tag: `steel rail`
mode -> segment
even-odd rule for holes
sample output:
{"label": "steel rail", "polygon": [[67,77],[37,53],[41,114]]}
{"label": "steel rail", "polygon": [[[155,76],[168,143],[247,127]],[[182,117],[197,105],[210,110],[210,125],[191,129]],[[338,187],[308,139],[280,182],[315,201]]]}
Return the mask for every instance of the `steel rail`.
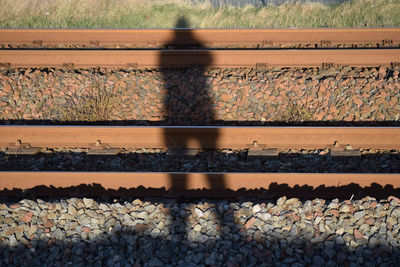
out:
{"label": "steel rail", "polygon": [[361,66],[368,67],[398,65],[400,61],[400,49],[324,49],[322,50],[181,50],[177,51],[167,50],[84,50],[0,50],[0,65],[4,67],[18,68],[23,67],[48,67],[71,68],[106,67],[141,68],[186,67],[254,67],[261,68],[278,66],[283,67],[311,67],[340,65],[341,66]]}
{"label": "steel rail", "polygon": [[180,127],[108,126],[0,126],[0,147],[8,147],[19,140],[23,143],[28,143],[33,147],[88,147],[99,139],[101,143],[118,148],[238,148],[262,147],[277,148],[299,148],[310,149],[331,147],[334,143],[338,145],[349,145],[355,149],[361,148],[382,149],[400,149],[400,127],[394,127],[271,127]]}
{"label": "steel rail", "polygon": [[312,47],[327,46],[334,47],[340,45],[346,46],[359,45],[363,46],[370,45],[376,47],[395,47],[400,45],[400,28],[341,28],[337,29],[0,29],[0,44],[7,45],[12,44],[32,46],[61,45],[82,45],[99,47],[110,45],[115,45],[133,47],[162,47],[168,45],[196,45],[211,46],[260,47],[296,47],[300,45],[308,45]]}
{"label": "steel rail", "polygon": [[127,189],[140,187],[149,188],[163,188],[167,190],[177,185],[185,185],[185,188],[173,188],[180,190],[208,189],[219,190],[225,189],[234,190],[247,189],[245,190],[260,189],[268,189],[271,184],[285,184],[291,187],[306,185],[316,187],[322,186],[329,187],[336,187],[356,184],[362,187],[370,186],[375,183],[384,186],[390,185],[396,188],[400,188],[400,174],[396,174],[340,173],[161,173],[153,172],[149,173],[139,172],[14,172],[0,171],[0,190],[11,190],[17,188],[22,190],[42,186],[61,188],[83,185],[99,184],[106,189],[112,189],[117,190],[123,188]]}

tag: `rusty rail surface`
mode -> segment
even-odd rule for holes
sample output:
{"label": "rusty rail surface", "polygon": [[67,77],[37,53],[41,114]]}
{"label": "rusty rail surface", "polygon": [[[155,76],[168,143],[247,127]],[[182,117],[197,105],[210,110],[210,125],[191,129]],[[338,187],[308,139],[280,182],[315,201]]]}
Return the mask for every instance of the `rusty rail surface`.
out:
{"label": "rusty rail surface", "polygon": [[122,148],[232,148],[268,147],[273,148],[296,148],[313,149],[330,147],[334,144],[341,145],[349,145],[355,149],[361,148],[400,149],[400,128],[396,127],[275,127],[172,127],[114,126],[0,126],[0,147],[8,147],[19,140],[23,143],[27,143],[34,147],[88,147],[99,139],[102,144],[107,144],[111,147]]}
{"label": "rusty rail surface", "polygon": [[221,47],[225,46],[240,47],[344,47],[364,46],[381,47],[400,47],[400,28],[366,28],[362,29],[348,28],[341,28],[337,29],[0,29],[0,45],[23,45],[27,47],[38,47],[72,45],[95,47],[116,46],[133,48],[138,47],[163,47],[169,45],[201,45],[207,47]]}
{"label": "rusty rail surface", "polygon": [[371,67],[380,66],[398,66],[400,61],[400,49],[344,49],[300,50],[181,50],[177,51],[165,50],[94,50],[0,50],[0,67],[14,68],[25,67],[47,67],[70,68],[107,67],[138,68],[179,67],[251,67],[262,68],[278,66],[283,67],[308,67],[357,66]]}
{"label": "rusty rail surface", "polygon": [[[255,146],[259,148],[325,148],[337,143],[345,145],[350,145],[354,148],[379,148],[396,149],[400,148],[400,128],[395,128],[297,127],[122,127],[82,126],[0,126],[0,147],[7,147],[14,144],[18,140],[33,147],[88,147],[98,140],[112,147],[121,147],[154,148],[167,147],[171,149],[185,146],[185,140],[189,140],[186,145],[189,148],[251,148]],[[226,190],[238,192],[245,190],[269,189],[272,185],[286,185],[294,188],[305,185],[317,188],[321,186],[337,188],[344,186],[356,185],[360,187],[370,187],[375,184],[383,187],[400,188],[400,174],[330,173],[194,173],[126,172],[16,172],[0,171],[0,190],[28,190],[36,188],[59,189],[71,188],[76,191],[79,186],[89,186],[91,194],[103,194],[103,189],[107,190],[156,189],[165,192],[173,187],[174,191],[184,191],[187,196],[203,196],[209,193],[195,190],[203,189],[219,192],[214,197],[225,197]],[[101,187],[99,192],[94,192]]]}
{"label": "rusty rail surface", "polygon": [[57,188],[64,188],[82,185],[90,185],[97,184],[102,186],[103,188],[116,190],[142,187],[147,188],[163,188],[166,190],[171,189],[172,185],[185,184],[185,188],[173,188],[177,190],[190,190],[201,189],[224,190],[222,189],[234,190],[247,189],[245,190],[264,189],[268,189],[272,183],[281,184],[285,184],[291,187],[307,185],[315,188],[320,186],[331,187],[336,187],[356,184],[362,187],[367,187],[375,183],[384,186],[400,187],[400,174],[381,174],[347,173],[171,173],[117,172],[6,172],[0,171],[0,190],[8,189],[9,190],[16,188],[24,190],[33,188],[37,186],[43,186]]}

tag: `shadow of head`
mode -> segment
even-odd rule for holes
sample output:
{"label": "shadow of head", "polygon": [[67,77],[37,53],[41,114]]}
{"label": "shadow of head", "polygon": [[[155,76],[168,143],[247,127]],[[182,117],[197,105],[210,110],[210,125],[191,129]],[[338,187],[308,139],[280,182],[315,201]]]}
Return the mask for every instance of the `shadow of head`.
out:
{"label": "shadow of head", "polygon": [[183,16],[181,16],[177,21],[175,25],[175,28],[180,29],[188,29],[189,27],[189,25],[186,18]]}

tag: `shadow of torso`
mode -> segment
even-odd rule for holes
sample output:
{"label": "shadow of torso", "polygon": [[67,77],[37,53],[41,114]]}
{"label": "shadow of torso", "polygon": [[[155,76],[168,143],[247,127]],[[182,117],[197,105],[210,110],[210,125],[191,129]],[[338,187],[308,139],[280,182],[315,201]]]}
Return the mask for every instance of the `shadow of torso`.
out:
{"label": "shadow of torso", "polygon": [[[161,51],[159,60],[160,66],[165,66],[161,70],[164,85],[165,93],[163,101],[164,111],[164,123],[168,125],[178,126],[191,125],[196,126],[205,125],[216,120],[216,116],[209,87],[205,75],[207,67],[211,65],[212,61],[212,55],[203,50],[201,58],[201,65],[196,64],[193,68],[180,69],[166,67],[174,64],[174,59],[171,55],[171,50],[166,49]],[[210,138],[204,139],[195,134],[190,136],[185,135],[180,139],[181,147],[177,147],[171,142],[172,138],[168,138],[168,129],[164,129],[164,139],[165,143],[169,149],[176,148],[181,149],[190,148],[191,144],[196,143],[202,148],[213,148],[217,146],[218,133],[218,129],[215,129]],[[185,44],[201,49],[202,45],[201,41],[196,39],[190,30],[186,29],[184,33],[184,40],[182,40],[182,33],[178,34],[179,30],[174,30],[174,37],[166,45],[167,48],[181,48],[180,45]],[[173,192],[187,189],[187,176],[181,175],[178,177],[171,174],[171,184]],[[223,177],[214,181],[209,176],[207,180],[212,189],[224,189],[224,184]],[[177,28],[187,28],[187,24],[184,18],[180,18],[176,24]],[[179,61],[186,60],[180,56]]]}

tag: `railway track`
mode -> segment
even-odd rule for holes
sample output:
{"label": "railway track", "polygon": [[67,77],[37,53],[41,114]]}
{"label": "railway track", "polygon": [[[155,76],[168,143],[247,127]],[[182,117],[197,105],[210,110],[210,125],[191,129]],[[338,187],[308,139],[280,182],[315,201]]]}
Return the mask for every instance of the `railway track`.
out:
{"label": "railway track", "polygon": [[[0,45],[4,48],[13,47],[17,48],[12,50],[6,49],[0,50],[0,66],[4,68],[46,67],[69,68],[109,67],[124,68],[207,67],[223,68],[242,67],[262,68],[277,67],[318,67],[359,66],[365,67],[378,66],[398,66],[400,62],[400,30],[396,28],[384,29],[324,29],[240,30],[192,30],[188,29],[162,30],[54,30],[48,29],[28,30],[0,29]],[[150,50],[121,50],[121,47],[136,48],[146,48]],[[297,50],[284,50],[280,48],[304,48],[306,47],[315,49]],[[236,49],[245,48],[253,48],[250,50],[237,50],[227,49],[231,46]],[[166,48],[179,48],[179,50],[161,49]],[[361,48],[382,48],[380,49],[354,49]],[[259,48],[272,48],[272,50],[264,50]],[[211,50],[207,48],[221,48],[217,50]],[[337,49],[347,47],[351,50]],[[97,48],[86,50],[81,48]],[[42,48],[47,50],[34,50]],[[108,47],[113,49],[103,49]],[[58,48],[68,48],[62,50]]]}
{"label": "railway track", "polygon": [[328,68],[342,66],[360,66],[365,67],[388,66],[398,67],[400,60],[400,49],[351,49],[347,50],[337,49],[328,49],[324,50],[201,50],[169,50],[165,51],[155,50],[98,50],[94,51],[90,50],[0,50],[0,65],[4,68],[42,68],[46,67],[67,68],[78,68],[107,67],[137,69],[152,68],[168,68],[173,67],[186,68],[190,67],[203,68],[256,68],[263,69],[271,67],[319,67]]}
{"label": "railway track", "polygon": [[80,48],[84,47],[99,48],[162,48],[170,46],[199,46],[215,48],[296,48],[307,47],[311,48],[332,47],[400,47],[400,28],[372,28],[362,29],[348,28],[346,29],[237,29],[233,30],[219,29],[153,29],[149,30],[129,29],[90,30],[86,29],[0,29],[0,46],[7,47],[37,48],[41,47]]}
{"label": "railway track", "polygon": [[[197,148],[243,148],[258,156],[274,156],[277,150],[285,148],[313,149],[330,148],[332,156],[357,156],[357,150],[361,148],[388,149],[400,149],[400,128],[345,128],[335,127],[329,128],[307,127],[163,127],[144,127],[58,126],[0,126],[0,146],[10,148],[4,153],[19,154],[39,153],[40,149],[65,147],[74,148],[89,148],[90,153],[99,155],[116,154],[119,148],[164,148],[175,150],[184,155],[187,150]],[[106,190],[128,189],[141,187],[183,191],[184,190],[228,190],[235,191],[245,188],[249,190],[268,189],[272,183],[285,184],[292,187],[306,185],[316,187],[344,186],[354,183],[362,187],[368,187],[375,183],[384,186],[400,187],[400,174],[378,173],[351,173],[345,174],[327,173],[203,173],[112,172],[0,172],[0,190],[17,188],[30,189],[40,185],[66,188],[82,185],[101,184]],[[179,187],[180,183],[185,188]]]}
{"label": "railway track", "polygon": [[[1,125],[0,130],[0,170],[0,225],[1,265],[43,264],[56,265],[70,264],[141,265],[157,266],[183,264],[182,259],[194,265],[255,265],[300,262],[305,265],[328,266],[371,263],[393,265],[398,262],[398,234],[400,178],[400,127],[155,127],[113,126],[15,126]],[[330,84],[311,96],[321,98],[341,84],[358,96],[354,101],[361,113],[374,99],[367,99],[365,89],[381,94],[381,98],[376,98],[378,107],[397,103],[396,88],[398,81],[400,29],[252,30],[4,30],[0,31],[0,89],[1,107],[30,109],[32,113],[37,106],[31,104],[56,94],[52,87],[58,87],[61,95],[72,96],[71,92],[63,91],[63,86],[93,86],[91,82],[80,78],[77,85],[62,74],[46,68],[74,69],[103,67],[120,68],[123,75],[110,74],[110,80],[119,82],[131,75],[145,76],[149,72],[129,70],[147,68],[230,68],[242,67],[251,68],[253,78],[258,72],[268,72],[269,67],[305,67],[328,68],[311,83],[305,76],[290,76],[304,81],[294,84],[299,88],[317,87],[318,82]],[[181,71],[161,71],[155,79],[164,93],[171,88]],[[262,84],[283,75],[278,91],[286,89],[288,76],[281,72],[259,79]],[[202,70],[196,79],[189,77],[181,86],[187,90],[196,81],[205,80]],[[280,105],[279,92],[257,97]],[[240,98],[242,104],[246,102],[255,77]],[[85,75],[88,71],[65,71],[66,76]],[[382,111],[393,114],[385,118],[397,120],[395,108]],[[24,124],[31,117],[20,115],[15,123]],[[348,99],[342,95],[325,102],[343,104],[340,98]],[[252,166],[249,172],[245,169],[224,167],[234,165]],[[13,114],[8,108],[4,124],[9,124]],[[233,78],[227,69],[227,75],[218,74],[219,78]],[[272,172],[259,167],[275,165]],[[93,165],[88,172],[78,166]],[[347,69],[346,78],[342,79],[341,69]],[[105,72],[95,70],[98,80]],[[128,106],[136,105],[139,99],[132,99]],[[242,83],[241,79],[234,78],[232,83]],[[340,66],[359,66],[357,70]],[[299,100],[306,96],[299,90]],[[200,166],[200,171],[192,171],[194,166]],[[366,66],[366,74],[358,75]],[[128,91],[132,90],[132,83],[128,83]],[[147,96],[137,91],[137,97]],[[321,165],[309,169],[307,165]],[[356,78],[367,82],[356,83]],[[223,97],[229,100],[229,91]],[[245,159],[239,157],[244,152]]]}
{"label": "railway track", "polygon": [[394,127],[189,127],[148,127],[134,126],[130,127],[94,126],[0,126],[0,133],[2,137],[0,141],[0,146],[6,147],[18,140],[33,147],[89,147],[89,144],[99,141],[112,147],[123,148],[171,148],[175,149],[186,148],[275,148],[281,149],[288,148],[312,149],[329,147],[335,145],[350,145],[355,149],[362,148],[385,149],[400,149],[400,128]]}
{"label": "railway track", "polygon": [[[387,29],[329,29],[307,30],[6,30],[0,30],[0,43],[5,49],[0,50],[0,63],[3,68],[81,68],[102,67],[138,69],[145,68],[212,68],[228,68],[247,67],[259,69],[274,67],[316,67],[329,68],[341,66],[375,67],[380,66],[398,68],[400,60],[399,28]],[[255,155],[273,155],[281,148],[300,149],[328,148],[339,156],[357,156],[360,148],[400,149],[400,130],[396,128],[303,128],[289,127],[285,128],[191,127],[69,127],[0,126],[0,146],[10,148],[4,153],[27,154],[40,152],[42,148],[61,147],[84,147],[94,154],[115,154],[122,148],[165,148],[170,149],[238,148],[246,149]],[[131,188],[139,186],[165,188],[177,187],[178,183],[170,181],[187,179],[187,189],[213,188],[235,190],[245,187],[254,188],[267,188],[272,182],[296,185],[300,181],[313,186],[347,184],[352,182],[367,186],[375,182],[384,185],[399,186],[399,174],[313,174],[229,173],[101,173],[1,172],[0,188],[4,189],[16,186],[23,188],[32,187],[42,182],[50,186],[74,186],[80,181],[87,183],[101,183],[114,189],[119,186]],[[175,50],[157,48],[180,48],[182,44],[185,49]],[[276,49],[285,47],[314,49]],[[210,181],[225,178],[224,183]],[[226,49],[230,47],[258,49]],[[119,48],[148,48],[131,50]],[[221,49],[206,49],[208,47]]]}

